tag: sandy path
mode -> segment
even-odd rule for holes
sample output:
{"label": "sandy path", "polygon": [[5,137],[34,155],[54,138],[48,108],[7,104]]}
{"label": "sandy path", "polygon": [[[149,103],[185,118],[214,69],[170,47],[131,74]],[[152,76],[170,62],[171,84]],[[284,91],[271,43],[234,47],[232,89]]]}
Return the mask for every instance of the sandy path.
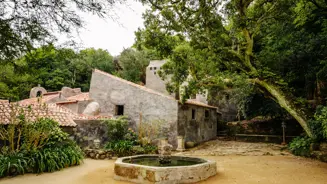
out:
{"label": "sandy path", "polygon": [[[327,164],[312,160],[290,156],[207,156],[202,157],[218,161],[218,173],[217,175],[200,184],[214,184],[218,183],[227,184],[256,184],[260,183],[267,184],[327,184]],[[58,172],[39,175],[28,175],[0,180],[0,184],[123,184],[127,182],[120,182],[113,180],[113,170],[114,162],[113,160],[105,161],[92,160],[86,159],[84,164],[80,166],[66,169]]]}

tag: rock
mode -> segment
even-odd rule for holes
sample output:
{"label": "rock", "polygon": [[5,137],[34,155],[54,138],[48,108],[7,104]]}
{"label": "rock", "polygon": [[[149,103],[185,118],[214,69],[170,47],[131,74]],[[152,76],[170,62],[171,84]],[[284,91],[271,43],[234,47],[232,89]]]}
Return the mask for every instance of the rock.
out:
{"label": "rock", "polygon": [[191,148],[195,147],[195,143],[190,141],[187,141],[185,144],[186,148]]}
{"label": "rock", "polygon": [[83,114],[90,115],[94,115],[92,116],[96,115],[99,115],[100,111],[100,107],[99,103],[95,102],[90,102],[92,103],[89,103],[83,112]]}
{"label": "rock", "polygon": [[100,155],[100,157],[99,158],[103,160],[104,159],[106,158],[106,155]]}
{"label": "rock", "polygon": [[111,157],[112,157],[110,153],[107,153],[106,156],[106,158],[111,159]]}
{"label": "rock", "polygon": [[113,160],[117,160],[118,157],[112,157]]}
{"label": "rock", "polygon": [[96,155],[95,153],[91,152],[90,154],[89,152],[89,157],[94,159]]}

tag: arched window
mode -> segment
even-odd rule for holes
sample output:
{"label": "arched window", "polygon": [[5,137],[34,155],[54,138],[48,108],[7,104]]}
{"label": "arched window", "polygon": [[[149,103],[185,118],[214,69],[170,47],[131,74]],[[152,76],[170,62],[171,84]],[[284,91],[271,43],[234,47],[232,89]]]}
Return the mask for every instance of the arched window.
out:
{"label": "arched window", "polygon": [[36,97],[40,97],[42,95],[42,91],[38,91],[36,95]]}

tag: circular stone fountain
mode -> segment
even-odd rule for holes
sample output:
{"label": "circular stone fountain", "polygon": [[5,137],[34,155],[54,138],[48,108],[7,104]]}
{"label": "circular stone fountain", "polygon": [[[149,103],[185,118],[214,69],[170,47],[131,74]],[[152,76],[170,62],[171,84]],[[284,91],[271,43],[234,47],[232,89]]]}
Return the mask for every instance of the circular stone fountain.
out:
{"label": "circular stone fountain", "polygon": [[114,178],[117,180],[121,180],[128,181],[136,183],[146,183],[167,184],[188,183],[192,183],[207,179],[212,176],[216,175],[217,170],[216,166],[216,162],[200,158],[179,156],[169,156],[169,162],[162,162],[162,157],[159,155],[140,155],[138,156],[134,156],[128,157],[118,158],[115,164],[114,173],[115,171]]}

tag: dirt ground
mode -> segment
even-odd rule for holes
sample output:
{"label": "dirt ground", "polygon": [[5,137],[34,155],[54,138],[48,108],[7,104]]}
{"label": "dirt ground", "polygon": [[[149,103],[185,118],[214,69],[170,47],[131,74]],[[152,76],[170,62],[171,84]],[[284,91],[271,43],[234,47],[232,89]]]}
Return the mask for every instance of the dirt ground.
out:
{"label": "dirt ground", "polygon": [[182,153],[176,153],[176,155],[205,156],[224,156],[228,155],[229,156],[233,155],[252,156],[276,155],[291,155],[287,150],[285,146],[277,145],[279,144],[261,143],[238,142],[236,141],[226,141],[218,139],[206,142],[201,145]]}
{"label": "dirt ground", "polygon": [[[327,184],[327,163],[323,163],[314,160],[292,156],[285,151],[280,151],[281,146],[275,145],[234,142],[233,141],[225,142],[216,140],[211,141],[189,151],[182,153],[186,155],[200,155],[200,157],[217,161],[218,174],[199,184],[214,184],[218,183],[227,184],[256,184],[260,183],[265,184]],[[0,180],[0,184],[90,184],[127,184],[127,182],[114,181],[113,176],[114,160],[94,160],[86,159],[83,165],[62,170],[58,172],[42,174],[41,175],[29,174],[12,178],[7,178]],[[219,155],[217,156],[209,156],[211,155]]]}

